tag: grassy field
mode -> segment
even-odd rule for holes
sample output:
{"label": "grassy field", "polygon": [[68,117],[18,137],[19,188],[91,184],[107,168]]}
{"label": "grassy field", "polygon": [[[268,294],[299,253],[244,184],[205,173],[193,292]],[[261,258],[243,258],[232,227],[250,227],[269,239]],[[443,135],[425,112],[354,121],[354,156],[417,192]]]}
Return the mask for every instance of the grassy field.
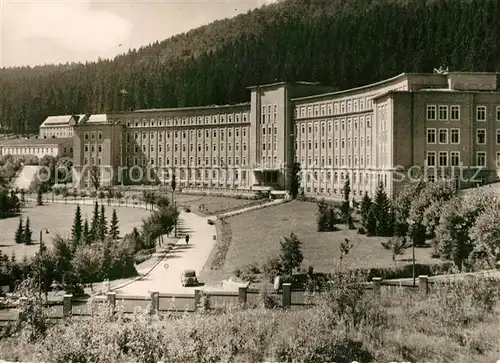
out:
{"label": "grassy field", "polygon": [[[389,267],[394,266],[391,252],[382,248],[381,241],[387,240],[387,238],[361,236],[354,230],[347,230],[344,225],[339,225],[340,230],[335,232],[316,232],[316,204],[306,202],[292,201],[292,202],[261,210],[247,213],[226,219],[231,225],[232,240],[223,269],[224,276],[230,276],[236,268],[251,263],[263,263],[270,257],[279,255],[280,239],[284,236],[288,236],[291,232],[295,233],[302,242],[302,251],[304,256],[303,267],[312,265],[317,272],[331,272],[334,266],[339,264],[339,243],[348,237],[353,243],[353,248],[345,260],[344,265],[355,268],[382,267]],[[436,263],[440,261],[432,258],[430,248],[416,248],[416,263]],[[397,265],[409,264],[412,258],[410,249],[402,256],[398,256]]]}
{"label": "grassy field", "polygon": [[[241,208],[258,204],[262,202],[261,200],[254,200],[238,199],[226,197],[204,196],[197,196],[180,194],[175,196],[178,205],[184,207],[188,207],[194,212],[206,215],[213,215],[223,211]],[[205,207],[200,210],[200,206]]]}
{"label": "grassy field", "polygon": [[[18,219],[17,217],[0,220],[0,250],[10,256],[14,252],[18,258],[22,258],[24,255],[31,256],[35,254],[39,248],[38,242],[40,228],[49,228],[50,234],[44,234],[43,240],[47,246],[51,246],[53,237],[59,234],[64,237],[70,234],[76,208],[76,204],[51,204],[40,206],[35,206],[31,204],[24,211],[22,215],[25,223],[27,217],[29,217],[33,234],[34,245],[28,246],[15,244],[14,239],[15,232],[18,226]],[[142,219],[148,216],[150,212],[143,209],[133,208],[117,207],[116,209],[119,222],[120,236],[128,233],[135,227],[141,225]],[[83,219],[84,218],[92,219],[93,206],[89,205],[81,205]],[[110,207],[106,207],[108,224],[109,223],[113,209]]]}

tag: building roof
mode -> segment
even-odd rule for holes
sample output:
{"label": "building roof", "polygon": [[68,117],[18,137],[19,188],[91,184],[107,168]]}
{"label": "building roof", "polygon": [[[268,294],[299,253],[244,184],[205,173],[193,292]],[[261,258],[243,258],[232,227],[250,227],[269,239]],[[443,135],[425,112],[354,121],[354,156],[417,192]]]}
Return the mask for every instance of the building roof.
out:
{"label": "building roof", "polygon": [[281,82],[269,83],[270,84],[256,85],[247,87],[247,89],[262,88],[274,87],[277,86],[289,84],[306,85],[321,85],[321,83],[319,82],[298,81],[289,82],[283,81],[279,81]]}
{"label": "building roof", "polygon": [[140,109],[132,111],[113,112],[112,114],[120,114],[148,112],[171,112],[188,111],[207,110],[211,110],[219,108],[243,107],[249,107],[251,102],[244,102],[244,103],[221,105],[198,106],[192,107],[170,108],[145,109]]}
{"label": "building roof", "polygon": [[73,117],[72,115],[64,115],[60,116],[51,116],[47,117],[41,125],[40,127],[43,127],[53,125],[69,124]]}
{"label": "building roof", "polygon": [[[430,76],[445,77],[449,75],[453,75],[457,76],[464,75],[498,75],[498,72],[462,72],[459,71],[455,72],[447,72],[442,74],[426,73],[402,73],[393,77],[377,82],[362,86],[333,92],[320,94],[309,96],[301,97],[291,99],[294,101],[307,100],[314,99],[331,96],[334,96],[352,93],[353,92],[357,92],[377,87],[396,81],[400,80],[406,77]],[[438,89],[428,89],[431,91],[435,91]],[[383,96],[385,93],[381,95],[377,95],[377,97]]]}
{"label": "building roof", "polygon": [[58,146],[62,144],[67,142],[72,141],[72,138],[61,138],[43,139],[39,139],[33,138],[35,139],[18,139],[4,140],[0,141],[0,146],[24,146],[28,147],[39,146],[43,145],[46,146]]}

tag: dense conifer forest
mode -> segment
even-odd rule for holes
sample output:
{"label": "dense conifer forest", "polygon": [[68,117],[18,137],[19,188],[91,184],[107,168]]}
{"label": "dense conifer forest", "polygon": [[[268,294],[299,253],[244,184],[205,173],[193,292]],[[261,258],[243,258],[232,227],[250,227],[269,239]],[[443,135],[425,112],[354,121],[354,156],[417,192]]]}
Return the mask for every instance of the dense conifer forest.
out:
{"label": "dense conifer forest", "polygon": [[230,19],[225,19],[118,56],[114,60],[29,68],[0,69],[0,122],[4,130],[17,133],[35,132],[43,120],[50,115],[81,113],[97,113],[142,108],[175,107],[233,103],[249,100],[247,86],[280,80],[296,80],[317,81],[344,89],[380,80],[404,72],[429,72],[443,64],[451,70],[478,71],[500,71],[500,39],[499,34],[500,4],[498,0],[288,0],[264,7]]}

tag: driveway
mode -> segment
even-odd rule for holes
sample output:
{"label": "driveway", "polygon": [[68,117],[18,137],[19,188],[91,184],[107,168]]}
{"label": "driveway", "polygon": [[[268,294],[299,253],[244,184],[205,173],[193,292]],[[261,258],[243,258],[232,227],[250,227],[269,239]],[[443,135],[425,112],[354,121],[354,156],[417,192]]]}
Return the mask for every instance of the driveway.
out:
{"label": "driveway", "polygon": [[[150,271],[149,274],[127,285],[120,287],[113,284],[110,287],[119,294],[138,296],[148,296],[151,292],[156,291],[162,293],[180,293],[193,294],[195,287],[182,287],[180,280],[180,274],[182,269],[194,269],[199,275],[209,256],[214,246],[213,236],[217,234],[215,227],[207,223],[208,217],[202,217],[193,213],[181,212],[178,227],[178,235],[183,236],[179,239],[174,247],[152,271],[150,266],[138,270],[139,275],[144,275]],[[190,240],[187,246],[183,238],[185,232],[190,235]]]}

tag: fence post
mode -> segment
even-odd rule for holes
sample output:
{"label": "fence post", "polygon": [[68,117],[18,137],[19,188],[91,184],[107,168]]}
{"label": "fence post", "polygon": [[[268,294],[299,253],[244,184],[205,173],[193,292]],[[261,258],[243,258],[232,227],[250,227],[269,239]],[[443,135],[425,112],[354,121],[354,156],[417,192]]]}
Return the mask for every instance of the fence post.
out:
{"label": "fence post", "polygon": [[428,286],[428,276],[426,275],[419,275],[419,291],[422,296],[426,296],[427,295],[429,291]]}
{"label": "fence post", "polygon": [[282,307],[285,308],[289,308],[291,305],[291,283],[283,283],[282,286]]}
{"label": "fence post", "polygon": [[67,318],[71,316],[72,312],[72,301],[73,295],[71,294],[67,294],[63,296],[63,318]]}
{"label": "fence post", "polygon": [[158,313],[159,307],[159,292],[151,292],[151,307],[150,314],[153,315]]}
{"label": "fence post", "polygon": [[201,293],[200,290],[196,289],[195,291],[194,289],[194,310],[196,311],[200,302],[201,297]]}
{"label": "fence post", "polygon": [[108,292],[107,295],[108,304],[110,308],[114,311],[116,307],[116,292]]}
{"label": "fence post", "polygon": [[373,287],[373,292],[375,296],[379,296],[380,295],[381,285],[382,278],[378,277],[374,277],[373,279],[372,277]]}
{"label": "fence post", "polygon": [[239,303],[243,308],[246,305],[247,301],[247,291],[248,289],[245,285],[244,287],[240,286],[238,289]]}

